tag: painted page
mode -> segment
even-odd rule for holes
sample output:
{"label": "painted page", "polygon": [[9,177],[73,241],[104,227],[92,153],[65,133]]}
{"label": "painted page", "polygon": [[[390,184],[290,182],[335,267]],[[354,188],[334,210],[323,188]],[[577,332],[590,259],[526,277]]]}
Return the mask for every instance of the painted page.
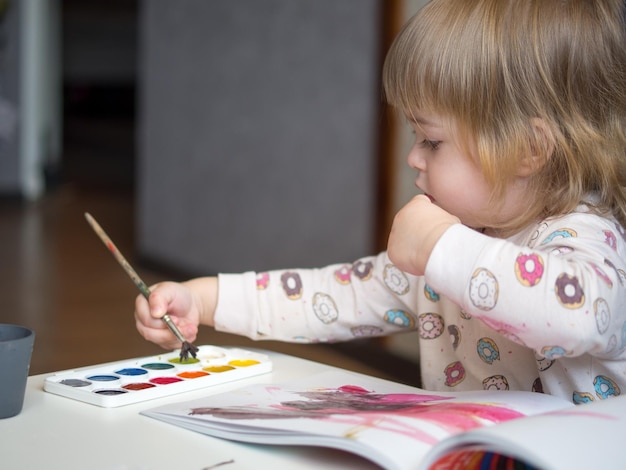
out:
{"label": "painted page", "polygon": [[623,468],[626,463],[626,448],[623,437],[626,429],[626,396],[619,396],[608,399],[579,405],[555,412],[504,423],[496,427],[478,429],[453,437],[438,445],[423,463],[433,470],[456,468],[470,469],[485,468],[496,468],[494,462],[507,460],[525,463],[528,467],[546,470],[586,470],[594,468],[605,469]]}
{"label": "painted page", "polygon": [[223,394],[208,396],[202,399],[159,407],[142,413],[148,416],[215,437],[264,444],[325,446],[356,453],[387,469],[415,469],[434,445],[452,435],[536,414],[574,406],[569,402],[547,395],[529,392],[429,392],[412,387],[345,371],[330,371],[295,382],[282,384],[253,385]]}

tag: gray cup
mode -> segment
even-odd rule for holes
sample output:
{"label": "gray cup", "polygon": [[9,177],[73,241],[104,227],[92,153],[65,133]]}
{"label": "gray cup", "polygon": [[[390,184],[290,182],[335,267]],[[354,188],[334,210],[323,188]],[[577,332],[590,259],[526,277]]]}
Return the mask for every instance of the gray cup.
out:
{"label": "gray cup", "polygon": [[35,335],[33,331],[25,327],[7,324],[0,324],[0,419],[18,415],[22,410],[27,379],[29,370]]}

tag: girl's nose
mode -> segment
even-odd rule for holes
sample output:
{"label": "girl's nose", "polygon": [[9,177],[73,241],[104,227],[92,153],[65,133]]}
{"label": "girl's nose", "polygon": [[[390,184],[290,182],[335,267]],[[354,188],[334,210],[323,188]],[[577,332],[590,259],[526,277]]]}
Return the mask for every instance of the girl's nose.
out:
{"label": "girl's nose", "polygon": [[421,153],[418,149],[414,147],[409,153],[407,157],[407,162],[410,167],[417,170],[421,171],[425,171],[426,167],[426,162]]}

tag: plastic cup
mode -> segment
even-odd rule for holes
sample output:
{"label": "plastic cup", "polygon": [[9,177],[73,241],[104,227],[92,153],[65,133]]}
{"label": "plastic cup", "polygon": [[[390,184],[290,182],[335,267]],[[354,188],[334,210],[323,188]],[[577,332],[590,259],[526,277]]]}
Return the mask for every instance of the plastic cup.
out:
{"label": "plastic cup", "polygon": [[21,326],[6,324],[0,324],[0,419],[7,418],[18,415],[22,409],[32,353],[35,335],[31,329]]}

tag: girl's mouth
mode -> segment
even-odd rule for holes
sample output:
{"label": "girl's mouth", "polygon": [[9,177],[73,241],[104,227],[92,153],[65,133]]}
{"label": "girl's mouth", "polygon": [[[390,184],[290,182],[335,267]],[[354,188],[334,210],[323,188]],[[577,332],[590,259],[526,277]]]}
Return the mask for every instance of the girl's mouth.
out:
{"label": "girl's mouth", "polygon": [[429,194],[425,193],[424,195],[429,198],[430,202],[432,203],[436,202],[435,201],[434,197]]}

